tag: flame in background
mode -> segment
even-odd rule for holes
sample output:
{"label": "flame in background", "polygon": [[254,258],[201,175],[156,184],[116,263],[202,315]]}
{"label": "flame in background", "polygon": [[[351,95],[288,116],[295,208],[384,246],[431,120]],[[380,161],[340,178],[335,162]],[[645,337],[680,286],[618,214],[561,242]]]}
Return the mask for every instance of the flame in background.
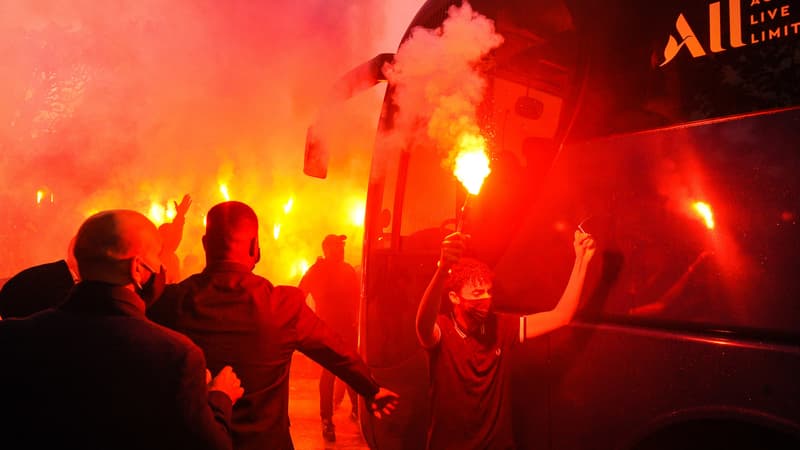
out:
{"label": "flame in background", "polygon": [[454,174],[470,194],[477,195],[481,188],[485,179],[491,172],[489,161],[486,151],[486,143],[484,138],[480,135],[464,134],[459,138],[454,163]]}
{"label": "flame in background", "polygon": [[350,211],[350,223],[354,226],[359,228],[363,228],[365,221],[366,205],[366,201],[362,197],[353,201]]}
{"label": "flame in background", "polygon": [[[320,241],[328,233],[348,234],[347,260],[355,264],[360,260],[363,214],[353,212],[352,198],[364,198],[382,92],[350,99],[336,115],[345,132],[329,145],[335,149],[327,180],[310,179],[301,174],[305,131],[337,76],[375,53],[391,49],[374,47],[386,6],[384,1],[366,0],[353,9],[326,2],[296,4],[205,2],[201,9],[194,0],[150,0],[105,2],[43,0],[36,2],[6,2],[0,8],[0,50],[5,54],[0,79],[4,100],[0,105],[0,200],[7,208],[0,220],[0,280],[26,267],[62,258],[68,242],[85,218],[104,209],[132,209],[146,214],[157,225],[174,219],[174,199],[188,193],[193,197],[178,254],[180,260],[203,260],[202,240],[207,209],[230,196],[251,205],[259,217],[263,259],[254,270],[276,283],[291,284],[321,252]],[[59,202],[46,203],[48,188],[35,205],[30,198],[44,183],[59,193]],[[388,39],[395,46],[414,7]],[[280,239],[268,239],[278,225]]]}
{"label": "flame in background", "polygon": [[222,197],[226,202],[231,200],[231,198],[228,189],[227,184],[221,183],[220,182],[219,189],[222,196]]}
{"label": "flame in background", "polygon": [[701,201],[697,201],[692,204],[693,208],[704,222],[706,227],[710,230],[713,230],[715,227],[715,223],[712,210],[709,204]]}
{"label": "flame in background", "polygon": [[147,215],[150,220],[157,226],[163,224],[166,220],[166,211],[164,206],[158,203],[152,202]]}

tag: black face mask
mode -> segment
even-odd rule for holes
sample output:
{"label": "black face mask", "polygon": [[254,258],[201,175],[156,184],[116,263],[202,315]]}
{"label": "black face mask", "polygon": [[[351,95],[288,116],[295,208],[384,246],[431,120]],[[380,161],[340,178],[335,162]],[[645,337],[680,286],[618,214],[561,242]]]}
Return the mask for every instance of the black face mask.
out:
{"label": "black face mask", "polygon": [[471,320],[474,325],[479,325],[484,323],[490,314],[492,299],[490,298],[475,300],[466,300],[462,298],[461,300],[463,308],[464,314]]}
{"label": "black face mask", "polygon": [[162,294],[165,288],[166,282],[166,273],[165,268],[161,265],[159,272],[151,271],[151,277],[142,286],[137,286],[136,291],[137,295],[144,300],[146,307],[148,307],[154,303]]}

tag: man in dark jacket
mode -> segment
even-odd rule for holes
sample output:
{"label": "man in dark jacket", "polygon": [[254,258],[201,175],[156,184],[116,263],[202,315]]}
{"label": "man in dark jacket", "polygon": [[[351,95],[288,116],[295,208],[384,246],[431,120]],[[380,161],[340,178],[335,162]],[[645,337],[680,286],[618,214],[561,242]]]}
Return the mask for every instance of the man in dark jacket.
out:
{"label": "man in dark jacket", "polygon": [[[298,287],[306,294],[310,294],[313,298],[318,316],[340,336],[347,345],[353,348],[357,347],[357,327],[359,292],[359,280],[354,268],[344,260],[344,251],[346,236],[330,234],[323,239],[322,244],[324,258],[320,258],[309,269],[301,280]],[[320,378],[319,388],[320,412],[324,439],[330,442],[335,441],[335,427],[333,423],[334,385],[335,377],[329,370],[323,369]],[[357,404],[354,390],[348,388],[352,407],[351,418],[357,419]]]}
{"label": "man in dark jacket", "polygon": [[70,290],[78,280],[77,267],[73,254],[74,238],[69,243],[66,259],[39,265],[25,269],[12,277],[0,289],[0,318],[25,317],[35,313],[58,305],[63,302]]}
{"label": "man in dark jacket", "polygon": [[201,273],[193,275],[176,285],[169,286],[162,297],[147,313],[156,321],[186,334],[203,349],[212,370],[227,364],[234,367],[248,390],[233,410],[233,427],[234,447],[238,450],[258,449],[285,450],[293,448],[289,430],[288,410],[290,365],[293,352],[299,350],[347,382],[367,399],[368,407],[377,416],[391,413],[397,401],[396,394],[379,387],[370,374],[369,370],[353,349],[346,346],[306,305],[302,291],[294,287],[283,286],[275,287],[266,279],[251,272],[260,258],[257,216],[251,208],[243,203],[232,201],[215,205],[206,216],[206,233],[202,241],[206,254],[206,269]]}
{"label": "man in dark jacket", "polygon": [[202,351],[184,336],[150,322],[144,315],[145,304],[156,297],[163,286],[163,270],[159,259],[160,241],[155,226],[140,213],[119,210],[99,213],[86,220],[76,235],[75,254],[81,279],[62,305],[24,318],[0,321],[0,385],[4,387],[0,412],[0,434],[4,448],[22,449],[57,448],[105,449],[231,449],[229,426],[231,406],[243,394],[238,379],[228,366],[210,384]]}

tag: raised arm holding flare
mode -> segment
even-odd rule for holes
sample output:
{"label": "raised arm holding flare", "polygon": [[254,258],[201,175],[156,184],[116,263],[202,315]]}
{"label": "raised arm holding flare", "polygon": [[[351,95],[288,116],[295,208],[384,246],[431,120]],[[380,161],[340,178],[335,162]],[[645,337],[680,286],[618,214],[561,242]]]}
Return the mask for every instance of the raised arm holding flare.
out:
{"label": "raised arm holding flare", "polygon": [[[428,450],[479,448],[515,449],[511,427],[510,376],[509,360],[505,355],[523,337],[530,338],[541,335],[569,323],[577,308],[585,279],[587,267],[595,252],[595,240],[588,234],[576,229],[573,244],[576,256],[571,274],[560,300],[553,310],[520,317],[492,312],[492,293],[493,273],[485,264],[475,259],[463,257],[467,236],[457,232],[447,236],[442,243],[438,267],[421,300],[416,317],[416,330],[419,342],[427,351],[430,364],[431,419],[427,445]],[[439,314],[441,299],[446,292],[453,307],[450,314]]]}

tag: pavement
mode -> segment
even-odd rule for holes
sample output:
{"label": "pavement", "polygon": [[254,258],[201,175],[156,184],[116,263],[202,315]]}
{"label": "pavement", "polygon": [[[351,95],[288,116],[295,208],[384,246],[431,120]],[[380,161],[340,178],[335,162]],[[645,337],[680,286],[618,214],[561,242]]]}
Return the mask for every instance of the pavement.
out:
{"label": "pavement", "polygon": [[289,411],[291,426],[290,430],[296,450],[320,450],[329,449],[370,450],[362,436],[359,423],[350,419],[350,404],[349,399],[345,398],[341,406],[335,410],[333,420],[336,427],[336,443],[328,443],[323,439],[319,409],[319,393],[318,384],[321,371],[320,366],[301,354],[295,352],[290,375]]}

